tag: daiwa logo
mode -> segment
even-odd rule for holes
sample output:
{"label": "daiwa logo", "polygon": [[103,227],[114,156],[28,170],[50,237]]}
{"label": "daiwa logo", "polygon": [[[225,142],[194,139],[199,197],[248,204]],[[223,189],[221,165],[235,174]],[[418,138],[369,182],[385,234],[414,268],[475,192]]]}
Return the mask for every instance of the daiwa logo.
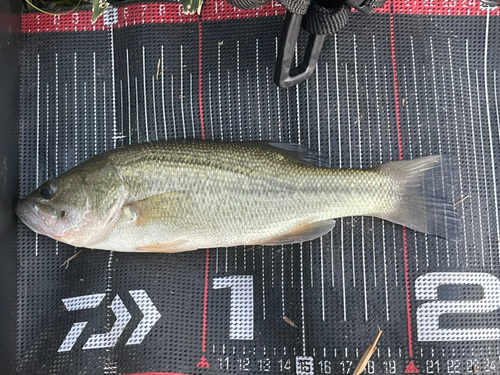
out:
{"label": "daiwa logo", "polygon": [[[107,333],[91,335],[83,347],[83,349],[88,349],[107,348],[114,347],[128,324],[132,317],[119,295],[116,295],[110,306],[111,310],[115,316],[116,320],[112,328]],[[161,316],[157,309],[147,294],[145,290],[131,290],[129,293],[143,314],[143,318],[131,335],[125,345],[136,345],[141,343]],[[64,299],[62,301],[68,311],[72,311],[98,308],[104,299],[105,293],[80,296]],[[87,321],[74,323],[57,352],[62,352],[71,351],[73,347],[88,323]]]}

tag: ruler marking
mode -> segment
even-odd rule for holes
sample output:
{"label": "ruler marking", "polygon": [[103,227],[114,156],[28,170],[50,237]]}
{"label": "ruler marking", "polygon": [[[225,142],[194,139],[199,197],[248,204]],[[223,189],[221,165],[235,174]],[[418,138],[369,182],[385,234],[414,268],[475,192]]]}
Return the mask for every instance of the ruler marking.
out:
{"label": "ruler marking", "polygon": [[[36,118],[37,116],[36,125],[36,182],[36,187],[40,186],[39,185],[39,166],[40,144],[40,103],[41,99],[40,94],[40,56],[38,53],[37,58],[37,105]],[[38,256],[38,234],[35,234],[36,238],[36,256]]]}
{"label": "ruler marking", "polygon": [[261,248],[261,258],[262,268],[261,272],[262,278],[262,285],[263,305],[263,320],[266,320],[266,309],[265,280],[265,257],[264,252],[265,250],[263,245]]}
{"label": "ruler marking", "polygon": [[142,47],[142,52],[143,72],[143,87],[144,107],[144,115],[145,123],[146,141],[149,142],[149,131],[148,120],[147,101],[147,97],[146,93],[147,89],[146,79],[145,64],[145,46]]}
{"label": "ruler marking", "polygon": [[[332,163],[331,160],[331,126],[329,112],[330,114],[330,99],[329,80],[329,76],[328,63],[325,64],[326,86],[327,112],[328,140],[328,148],[329,164],[330,168]],[[333,245],[333,227],[330,233],[330,239],[331,237],[330,246],[330,254],[331,276],[331,284],[333,288],[335,285],[334,262]],[[324,281],[322,280],[322,281],[324,285]],[[339,124],[340,127],[340,121]],[[319,128],[318,131],[319,134]]]}
{"label": "ruler marking", "polygon": [[[477,99],[479,124],[481,145],[483,170],[483,177],[482,179],[485,191],[485,196],[488,197],[489,195],[488,190],[488,184],[484,183],[486,178],[485,150],[484,145],[484,140],[482,126],[482,120],[481,105],[478,72],[476,68],[476,77]],[[490,223],[490,219],[489,204],[486,204],[487,220],[487,232],[489,233],[491,228]],[[485,267],[485,261],[484,248],[482,248],[482,266]],[[492,257],[492,249],[490,245],[490,257]],[[484,238],[484,233],[481,231],[481,237]]]}
{"label": "ruler marking", "polygon": [[[452,153],[451,147],[450,126],[449,116],[448,109],[448,99],[446,87],[444,77],[444,66],[441,67],[442,72],[443,84],[443,90],[445,105],[446,125],[446,136],[448,148],[448,154],[451,155]],[[450,40],[448,37],[448,56],[450,68],[449,70],[451,73],[450,79],[452,83],[452,90],[454,90],[452,68],[451,49]],[[456,202],[455,195],[455,189],[452,183],[451,190],[451,194],[452,202]],[[457,247],[456,265],[459,267],[460,260],[459,259],[459,252]],[[452,92],[454,109],[455,119],[456,121],[456,110],[454,98],[454,92]],[[446,240],[447,252],[449,247],[449,242]],[[453,169],[451,169],[452,182],[453,180]],[[456,143],[458,146],[458,139]]]}
{"label": "ruler marking", "polygon": [[301,289],[301,323],[302,321],[301,328],[302,332],[303,356],[306,356],[306,344],[305,323],[305,316],[304,295],[304,282],[303,253],[303,245],[304,244],[300,243],[300,265],[301,273],[300,271]]}
{"label": "ruler marking", "polygon": [[115,71],[114,48],[114,44],[113,23],[110,26],[110,32],[111,62],[111,66],[112,66],[111,70],[112,88],[112,104],[113,126],[113,148],[116,148],[117,144],[116,145],[117,139],[117,129],[116,106],[116,96],[115,89],[116,91],[115,82]]}
{"label": "ruler marking", "polygon": [[284,279],[284,248],[282,244],[281,247],[281,297],[282,313],[282,317],[284,317],[286,316],[285,311],[285,298]]}
{"label": "ruler marking", "polygon": [[247,93],[247,107],[248,111],[247,115],[248,115],[247,119],[248,123],[248,129],[250,129],[250,131],[248,132],[250,140],[253,140],[253,128],[251,112],[250,90],[250,76],[249,69],[247,69],[246,72]]}
{"label": "ruler marking", "polygon": [[56,144],[55,151],[55,160],[54,158],[55,166],[55,173],[57,177],[59,174],[59,117],[59,78],[58,69],[59,71],[58,62],[58,53],[55,53],[55,98],[56,96],[55,103],[55,146]]}
{"label": "ruler marking", "polygon": [[[230,130],[229,135],[232,142],[233,140],[233,108],[231,104],[231,74],[229,70],[227,72],[227,93],[228,101],[227,99],[228,110],[229,128]],[[235,268],[237,268],[236,263],[236,255],[234,256]]]}
{"label": "ruler marking", "polygon": [[[203,49],[202,38],[202,22],[201,16],[198,20],[198,81],[199,89],[198,87],[199,95],[199,107],[201,135],[202,140],[206,138],[205,130],[204,114],[203,101],[203,73],[202,60],[203,62],[202,53]],[[194,120],[193,123],[193,133],[195,133],[194,130]]]}
{"label": "ruler marking", "polygon": [[78,162],[78,134],[77,130],[78,124],[78,93],[77,89],[78,85],[77,80],[77,54],[78,53],[74,52],[74,112],[74,119],[75,123],[74,134],[75,140],[74,138],[75,145],[74,156],[74,160],[75,166]]}
{"label": "ruler marking", "polygon": [[193,138],[196,138],[195,126],[194,122],[194,118],[193,99],[193,75],[194,74],[190,73],[190,106],[191,122]]}
{"label": "ruler marking", "polygon": [[[319,105],[320,101],[319,92],[319,87],[318,74],[319,66],[317,66],[316,71],[316,100],[317,120],[316,118],[317,124],[318,150],[321,150],[321,140],[320,121],[320,117],[321,119],[320,113],[320,109]],[[329,118],[328,120],[328,130],[327,128],[328,134],[330,130],[329,123]]]}
{"label": "ruler marking", "polygon": [[[392,130],[390,127],[392,122],[390,116],[389,105],[388,82],[387,66],[384,64],[384,80],[385,94],[386,110],[386,114],[388,130],[389,143],[392,145],[389,147],[389,160],[393,161],[393,153],[392,146],[393,141],[392,136]],[[395,223],[389,223],[392,227],[393,237],[393,247],[394,269],[394,274],[395,286],[398,287],[398,282],[397,259],[395,238]]]}
{"label": "ruler marking", "polygon": [[243,140],[242,131],[242,118],[241,107],[241,103],[240,76],[240,44],[238,39],[237,42],[237,57],[236,61],[237,69],[237,92],[238,114],[239,136],[241,142]]}
{"label": "ruler marking", "polygon": [[223,120],[222,115],[221,84],[221,46],[222,45],[218,44],[217,49],[217,71],[218,87],[217,91],[218,97],[218,102],[220,130],[220,139],[223,139],[224,136],[223,131]]}
{"label": "ruler marking", "polygon": [[[161,75],[162,97],[162,109],[163,119],[164,135],[165,139],[168,139],[167,129],[166,124],[165,103],[165,90],[164,79],[165,75],[164,62],[164,45],[162,45],[161,48]],[[200,113],[203,111],[200,103]],[[200,91],[201,89],[201,84],[200,86]],[[202,138],[203,136],[203,131],[202,133]],[[201,77],[200,80],[201,82]]]}
{"label": "ruler marking", "polygon": [[[299,102],[300,92],[299,93],[300,86],[298,85],[295,86],[296,106],[296,117],[297,123],[298,139],[297,143],[300,144],[302,143],[301,138],[301,129],[300,108],[300,100]],[[297,44],[295,47],[295,61],[297,67],[298,65],[298,57]],[[290,126],[290,115],[288,119]],[[291,137],[291,132],[290,135]]]}
{"label": "ruler marking", "polygon": [[219,272],[219,248],[216,248],[216,274],[220,273]]}
{"label": "ruler marking", "polygon": [[[83,102],[84,108],[84,138],[85,142],[84,157],[86,159],[88,158],[88,154],[87,139],[88,141],[87,132],[88,121],[87,116],[87,91],[86,82],[84,82],[83,85],[83,96],[84,104]],[[57,141],[56,139],[56,143],[57,145]]]}
{"label": "ruler marking", "polygon": [[211,71],[208,72],[209,88],[209,96],[208,94],[209,103],[210,123],[212,136],[212,140],[214,140],[214,129],[213,118],[213,114],[212,107],[213,109],[212,100],[212,86],[211,75]]}
{"label": "ruler marking", "polygon": [[124,134],[124,118],[123,99],[123,80],[120,80],[120,100],[121,120],[121,126],[120,137],[122,145],[123,147],[124,142],[125,141],[123,141],[125,137]]}
{"label": "ruler marking", "polygon": [[106,83],[107,82],[103,81],[103,99],[104,97],[103,104],[103,120],[104,146],[104,151],[108,150],[107,149],[107,144],[106,140],[107,132],[107,121],[106,102]]}
{"label": "ruler marking", "polygon": [[49,105],[50,101],[49,82],[47,82],[46,95],[46,138],[45,163],[45,180],[49,180],[49,136],[50,110]]}
{"label": "ruler marking", "polygon": [[176,118],[175,114],[174,97],[174,80],[173,75],[170,75],[171,81],[171,102],[172,116],[174,132],[174,138],[175,138],[179,137],[177,135]]}
{"label": "ruler marking", "polygon": [[[357,56],[357,51],[356,34],[353,35],[354,51],[355,82],[356,94],[357,123],[358,127],[358,136],[359,160],[359,164],[360,168],[363,168],[363,162],[362,164],[363,157],[361,137],[361,120],[359,100],[359,84],[358,79]],[[364,305],[365,311],[365,321],[369,320],[368,319],[367,299],[366,280],[366,271],[365,254],[364,231],[364,219],[365,218],[361,217],[361,240],[362,258],[363,280]],[[353,252],[352,257],[353,255],[353,270],[355,265],[354,256],[354,239],[352,248]]]}
{"label": "ruler marking", "polygon": [[[374,287],[377,288],[377,279],[376,275],[377,271],[375,251],[375,232],[374,217],[371,217],[371,225],[372,251],[373,273]],[[368,75],[367,68],[366,64],[364,65],[365,71],[365,88],[367,108],[367,123],[371,125],[370,110],[370,105],[368,87],[368,80],[367,82]],[[369,137],[368,136],[369,143],[369,149],[372,150],[372,139],[371,126],[368,127]],[[370,168],[373,167],[373,156],[371,150],[369,153],[369,162]],[[376,83],[376,79],[377,81],[376,74],[376,68],[375,67],[374,73],[374,77]],[[374,105],[378,108],[378,102]],[[371,36],[374,38],[374,35]]]}
{"label": "ruler marking", "polygon": [[227,246],[224,250],[225,254],[225,271],[227,274],[228,270],[228,249]]}
{"label": "ruler marking", "polygon": [[[325,302],[324,283],[324,263],[323,256],[324,258],[323,245],[323,239],[321,236],[320,240],[321,258],[321,283],[322,303],[322,320],[325,321]],[[312,253],[312,248],[311,251]]]}
{"label": "ruler marking", "polygon": [[[137,137],[137,142],[140,143],[141,141],[140,137],[139,120],[139,113],[138,94],[138,80],[136,76],[135,78],[135,90],[136,108],[136,119]],[[146,135],[147,137],[147,132]]]}
{"label": "ruler marking", "polygon": [[[444,74],[444,66],[441,66],[441,73],[443,92],[443,98],[445,105],[444,112],[444,116],[446,128],[448,128],[449,124],[448,116],[448,112],[447,108],[448,108],[447,98],[445,85]],[[438,128],[438,139],[439,153],[442,154],[441,126],[440,123],[437,124]],[[446,250],[447,262],[447,266],[450,267],[450,256],[449,243],[450,242],[446,241]],[[453,188],[452,190],[452,201],[455,202],[454,198],[453,197]],[[451,152],[450,148],[447,152]],[[444,177],[442,173],[442,177],[444,180]],[[446,221],[445,224],[446,226]]]}
{"label": "ruler marking", "polygon": [[[379,157],[379,164],[383,164],[382,137],[381,119],[380,110],[380,98],[379,93],[378,72],[378,68],[376,52],[376,40],[375,35],[372,35],[372,44],[374,67],[375,88],[377,121],[378,129]],[[383,262],[384,266],[384,286],[385,294],[386,316],[386,321],[389,321],[389,310],[388,293],[387,270],[386,250],[385,233],[385,229],[382,222],[381,232],[382,231]],[[372,245],[373,249],[373,260],[375,265],[375,246],[374,239],[375,237],[373,233],[373,241]],[[372,217],[372,231],[374,234],[374,220]],[[375,287],[376,285],[375,271],[374,275]],[[380,352],[378,355],[380,356]]]}
{"label": "ruler marking", "polygon": [[181,43],[180,50],[180,92],[181,116],[183,128],[183,135],[185,139],[186,137],[185,117],[184,106],[184,66],[183,57],[184,59],[183,52],[183,46]]}
{"label": "ruler marking", "polygon": [[[489,97],[488,78],[487,66],[488,62],[488,53],[489,31],[490,11],[490,7],[487,7],[486,26],[485,30],[484,65],[484,75],[485,97],[486,109],[490,144],[491,166],[495,207],[495,215],[497,226],[497,245],[500,251],[500,244],[498,240],[500,237],[500,224],[499,215],[498,196],[496,174],[495,162],[493,144],[493,137],[491,121]],[[491,267],[493,269],[492,247],[490,247]],[[498,116],[498,104],[496,100],[497,108],[497,118]],[[496,70],[494,73],[494,77],[496,80]],[[495,89],[495,99],[497,99],[496,94],[496,86]],[[497,124],[500,128],[500,124],[498,121]]]}
{"label": "ruler marking", "polygon": [[[347,108],[348,128],[349,137],[348,135],[349,144],[349,165],[352,170],[352,161],[351,130],[350,106],[349,101],[349,85],[348,72],[347,63],[343,66],[345,67],[346,87]],[[353,280],[353,286],[356,287],[356,274],[354,260],[354,240],[353,225],[354,217],[351,216],[351,247],[353,267],[352,266]]]}
{"label": "ruler marking", "polygon": [[64,120],[65,127],[64,125],[65,133],[65,168],[67,171],[68,167],[68,127],[69,129],[68,122],[68,86],[66,82],[65,85],[65,93],[64,97],[65,103],[65,122]]}
{"label": "ruler marking", "polygon": [[[422,145],[421,122],[420,115],[420,105],[418,89],[417,80],[417,70],[415,62],[414,41],[413,37],[414,36],[410,35],[411,46],[412,64],[413,80],[415,92],[415,103],[417,123],[418,144],[418,148],[419,152],[418,156],[421,157],[423,156]],[[416,258],[417,256],[416,262],[417,266],[415,267],[418,273],[418,249],[417,234],[418,233],[414,232],[415,250]],[[425,233],[424,238],[426,253],[428,255],[428,235]],[[408,131],[411,124],[408,121]]]}
{"label": "ruler marking", "polygon": [[281,102],[280,89],[276,84],[276,93],[277,103],[278,123],[278,139],[281,143],[282,139],[282,128],[281,105],[280,106]]}
{"label": "ruler marking", "polygon": [[[419,269],[419,262],[417,244],[416,233],[414,230],[413,235],[415,251],[415,260],[416,270],[418,273]],[[408,91],[406,64],[403,64],[403,74],[404,92],[407,93]],[[404,109],[405,114],[406,112],[406,120],[407,128],[410,129],[410,123],[409,108],[408,110],[409,105],[407,104],[406,106],[402,106]],[[412,137],[410,131],[408,131],[409,154],[413,156],[414,152],[413,151]]]}
{"label": "ruler marking", "polygon": [[[472,97],[472,86],[470,76],[469,53],[469,41],[470,40],[466,39],[466,62],[469,93],[469,103],[471,126],[472,132],[473,150],[475,171],[476,185],[476,192],[479,214],[480,233],[481,249],[484,246],[483,241],[482,216],[482,212],[479,190],[479,181],[477,159],[476,148],[476,144],[475,129],[473,112]],[[474,214],[471,219],[474,224]],[[476,258],[475,250],[474,253],[474,262]]]}
{"label": "ruler marking", "polygon": [[[131,119],[131,99],[130,78],[130,74],[129,55],[129,51],[127,47],[126,52],[127,76],[128,96],[128,116],[129,138],[129,144],[132,144],[132,140]],[[95,105],[95,54],[94,52],[94,107]],[[96,121],[94,121],[94,124],[96,124]],[[95,114],[95,110],[94,108],[94,112]],[[96,138],[95,141],[96,143]]]}
{"label": "ruler marking", "polygon": [[158,131],[157,124],[156,105],[156,101],[155,96],[156,98],[155,91],[155,75],[153,75],[152,78],[152,91],[153,107],[154,119],[154,123],[155,131],[156,141],[158,141]]}
{"label": "ruler marking", "polygon": [[256,39],[255,51],[256,69],[256,83],[257,99],[257,103],[258,125],[258,139],[261,140],[262,138],[262,121],[261,110],[260,85],[259,64],[259,41],[257,37]]}
{"label": "ruler marking", "polygon": [[[272,122],[271,118],[270,89],[269,68],[270,67],[266,66],[266,91],[267,107],[268,127],[268,138],[270,141],[273,137],[272,138],[271,122]],[[276,107],[279,108],[279,104],[278,102]]]}
{"label": "ruler marking", "polygon": [[[431,55],[432,74],[433,78],[434,101],[436,120],[437,125],[439,126],[440,122],[439,110],[438,105],[438,93],[437,89],[436,76],[435,71],[436,73],[435,60],[434,55],[433,40],[432,35],[429,39]],[[441,266],[440,265],[439,248],[438,246],[435,247],[436,251],[436,255],[437,267]],[[438,142],[439,148],[440,146],[440,138],[438,138]],[[441,153],[441,149],[440,147],[439,150],[440,155]],[[439,137],[439,131],[438,133],[438,137]]]}
{"label": "ruler marking", "polygon": [[[424,89],[424,93],[425,105],[427,129],[430,134],[431,129],[430,122],[429,101],[428,89],[427,88],[426,69],[424,64],[422,67],[422,73]],[[430,263],[429,262],[429,249],[428,242],[426,239],[425,247],[426,245],[425,250],[426,266],[429,267]],[[429,139],[429,147],[431,151],[432,149],[432,142],[430,138]],[[427,233],[426,235],[425,234],[427,240]]]}
{"label": "ruler marking", "polygon": [[500,137],[500,117],[499,104],[497,92],[497,72],[498,71],[494,70],[494,94],[495,98],[496,114],[498,130],[498,131]]}

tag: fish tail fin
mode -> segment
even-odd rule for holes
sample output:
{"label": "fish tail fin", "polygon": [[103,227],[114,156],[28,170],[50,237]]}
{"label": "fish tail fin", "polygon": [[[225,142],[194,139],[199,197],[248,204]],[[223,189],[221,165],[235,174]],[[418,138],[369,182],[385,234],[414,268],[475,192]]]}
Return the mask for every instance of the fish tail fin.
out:
{"label": "fish tail fin", "polygon": [[451,200],[452,182],[452,166],[453,157],[437,155],[412,160],[391,162],[380,166],[379,169],[393,176],[399,189],[398,190],[399,202],[392,212],[377,216],[383,219],[408,227],[417,231],[453,240],[459,240],[462,234],[460,222]]}

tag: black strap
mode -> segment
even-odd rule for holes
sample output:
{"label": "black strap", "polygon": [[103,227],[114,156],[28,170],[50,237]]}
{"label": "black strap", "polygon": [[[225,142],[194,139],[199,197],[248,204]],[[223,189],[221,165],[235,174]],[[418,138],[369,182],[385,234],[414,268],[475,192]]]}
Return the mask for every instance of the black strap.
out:
{"label": "black strap", "polygon": [[241,9],[250,9],[260,7],[270,1],[271,0],[228,0],[226,1],[235,7]]}
{"label": "black strap", "polygon": [[374,8],[383,8],[387,0],[370,0],[371,6]]}
{"label": "black strap", "polygon": [[311,34],[322,35],[332,34],[343,28],[347,24],[351,9],[343,3],[339,3],[331,7],[325,7],[313,1],[306,15],[302,21],[302,27]]}
{"label": "black strap", "polygon": [[308,11],[311,1],[312,0],[278,0],[282,5],[286,7],[289,11],[295,14],[305,15]]}

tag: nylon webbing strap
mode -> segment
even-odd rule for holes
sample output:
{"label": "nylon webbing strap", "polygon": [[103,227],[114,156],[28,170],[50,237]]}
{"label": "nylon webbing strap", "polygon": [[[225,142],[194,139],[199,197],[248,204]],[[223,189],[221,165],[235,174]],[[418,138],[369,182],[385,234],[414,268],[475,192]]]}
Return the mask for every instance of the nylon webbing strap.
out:
{"label": "nylon webbing strap", "polygon": [[350,8],[342,2],[337,3],[332,7],[325,7],[315,2],[313,2],[310,7],[308,12],[303,19],[302,24],[302,28],[312,34],[321,35],[325,35],[332,34],[343,28],[347,24],[350,12]]}
{"label": "nylon webbing strap", "polygon": [[227,2],[239,9],[250,9],[260,7],[265,4],[269,2],[271,0],[227,0]]}

